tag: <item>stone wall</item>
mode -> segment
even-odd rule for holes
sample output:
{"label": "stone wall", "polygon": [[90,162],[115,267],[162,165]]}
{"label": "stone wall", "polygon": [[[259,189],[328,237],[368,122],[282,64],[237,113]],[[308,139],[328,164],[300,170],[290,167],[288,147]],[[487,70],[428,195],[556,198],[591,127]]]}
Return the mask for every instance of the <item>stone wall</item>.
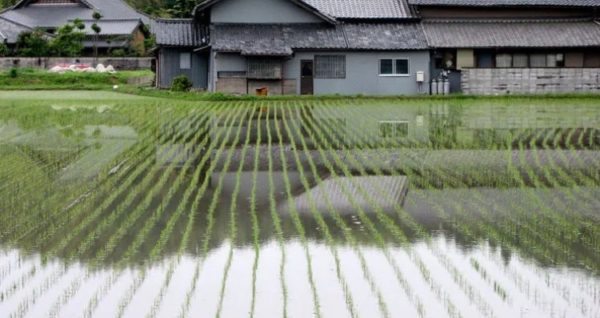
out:
{"label": "stone wall", "polygon": [[[57,58],[59,57],[34,58],[24,57],[6,57],[4,58],[0,58],[0,70],[6,70],[14,67],[27,68],[49,69],[58,64],[73,64],[77,63],[88,64],[96,64],[94,57]],[[149,57],[138,58],[130,57],[119,58],[115,57],[108,57],[106,58],[100,57],[97,62],[106,65],[113,65],[114,68],[118,70],[129,70],[150,69],[153,58]]]}
{"label": "stone wall", "polygon": [[472,69],[462,69],[462,89],[465,94],[491,95],[514,94],[574,93],[584,92],[589,93],[595,92],[600,94],[600,69],[596,68],[531,68],[482,69],[472,68]]}

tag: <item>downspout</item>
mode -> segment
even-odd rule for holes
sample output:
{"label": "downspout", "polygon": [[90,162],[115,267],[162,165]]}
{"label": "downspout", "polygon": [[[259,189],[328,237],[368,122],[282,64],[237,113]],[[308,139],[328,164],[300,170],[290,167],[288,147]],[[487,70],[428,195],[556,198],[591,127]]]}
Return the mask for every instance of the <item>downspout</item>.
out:
{"label": "downspout", "polygon": [[282,59],[281,74],[281,95],[284,95],[285,89],[284,91],[285,81],[285,58]]}

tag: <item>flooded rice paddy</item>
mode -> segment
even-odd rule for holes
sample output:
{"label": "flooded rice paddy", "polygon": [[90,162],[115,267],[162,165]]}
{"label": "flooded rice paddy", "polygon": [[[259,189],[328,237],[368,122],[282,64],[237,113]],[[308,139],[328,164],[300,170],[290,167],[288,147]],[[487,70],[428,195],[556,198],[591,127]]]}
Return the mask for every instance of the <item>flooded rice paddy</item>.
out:
{"label": "flooded rice paddy", "polygon": [[0,104],[0,317],[600,317],[600,101],[591,99],[412,101],[395,100],[234,102],[194,103],[142,98],[66,96],[61,99],[50,93],[2,93]]}

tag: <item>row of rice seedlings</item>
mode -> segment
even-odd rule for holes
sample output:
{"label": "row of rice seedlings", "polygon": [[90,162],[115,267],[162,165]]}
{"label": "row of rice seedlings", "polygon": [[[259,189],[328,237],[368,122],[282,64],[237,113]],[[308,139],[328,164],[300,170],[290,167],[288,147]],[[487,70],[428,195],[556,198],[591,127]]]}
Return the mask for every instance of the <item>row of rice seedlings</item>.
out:
{"label": "row of rice seedlings", "polygon": [[[289,110],[290,107],[300,107],[296,104],[283,108],[282,121],[288,135],[291,136],[290,141],[295,161],[300,175],[300,179],[307,194],[312,215],[323,232],[326,241],[333,255],[336,267],[336,275],[345,298],[347,309],[351,317],[357,317],[357,314],[353,298],[344,275],[341,270],[341,266],[335,240],[332,235],[326,222],[318,209],[310,191],[311,189],[297,150],[298,148],[293,136],[300,136],[299,140],[303,149],[309,160],[309,165],[319,187],[323,190],[322,180],[318,175],[315,165],[310,156],[306,153],[307,149],[306,143],[300,129],[296,125],[298,118],[294,117]],[[328,212],[335,218],[343,232],[346,234],[346,238],[358,255],[361,260],[366,259],[358,249],[356,241],[352,236],[348,227],[333,207],[329,199],[325,197],[328,208]],[[286,119],[288,114],[291,115],[294,131],[291,130]],[[385,303],[380,296],[378,297],[383,307],[383,312],[386,313]],[[366,265],[362,267],[366,270]],[[364,275],[369,276],[366,272]]]}
{"label": "row of rice seedlings", "polygon": [[[282,170],[285,187],[285,193],[287,194],[288,202],[288,206],[291,218],[304,250],[307,263],[307,276],[310,285],[313,302],[314,315],[317,317],[321,317],[321,312],[319,298],[317,290],[316,290],[312,267],[312,262],[304,227],[295,206],[288,173],[288,164],[285,159],[285,155],[282,132],[279,125],[275,125],[276,134],[279,141],[280,154],[280,158],[282,166]],[[277,112],[275,112],[275,116],[277,116]]]}
{"label": "row of rice seedlings", "polygon": [[[36,202],[36,200],[31,200],[30,196],[27,200],[17,200],[18,196],[14,195],[14,193],[10,193],[10,191],[4,191],[3,189],[2,193],[7,194],[11,194],[12,200],[14,200],[18,203],[23,206],[23,209],[27,209],[26,206],[30,206],[30,209],[37,211],[37,209],[31,207],[32,204],[41,204],[49,199],[50,199],[50,193],[46,193],[45,198],[42,202]],[[88,117],[78,116],[80,117],[74,116],[70,116],[68,120],[76,120],[74,121],[69,121],[68,124],[77,126],[84,124]],[[36,166],[42,170],[48,170],[51,163],[45,164],[39,164]],[[70,194],[71,191],[64,192],[56,191],[52,191],[54,196],[58,193]],[[39,112],[40,106],[36,106],[32,111]],[[12,211],[16,210],[17,206],[12,206]],[[21,173],[20,177],[26,177],[27,174],[24,175]],[[30,174],[34,172],[31,170]],[[49,190],[55,190],[53,188]],[[4,202],[7,200],[1,200]]]}
{"label": "row of rice seedlings", "polygon": [[[269,210],[275,232],[276,237],[281,253],[281,261],[279,271],[279,276],[283,303],[282,318],[288,318],[288,293],[285,278],[285,271],[286,257],[285,246],[281,221],[277,208],[277,203],[275,197],[275,188],[273,172],[274,171],[273,148],[273,138],[270,125],[267,121],[266,130],[267,135],[268,169],[269,203]],[[267,107],[267,119],[271,118],[271,113],[273,110],[273,118],[276,118],[277,113],[275,111],[274,107]]]}
{"label": "row of rice seedlings", "polygon": [[[137,289],[145,280],[140,278],[142,282],[138,285],[134,285],[130,292],[126,294],[126,296],[122,298],[119,307],[119,316],[122,316],[124,314],[125,310],[131,299]],[[150,315],[157,309],[164,295],[164,291],[166,286],[159,291],[159,294],[155,300],[151,309]],[[167,285],[170,281],[170,278],[174,270],[174,266],[175,262],[173,260],[167,271],[165,280],[164,281]],[[205,154],[208,155],[210,154]]]}
{"label": "row of rice seedlings", "polygon": [[[154,159],[152,156],[147,157],[145,162],[136,166],[125,181],[117,185],[116,189],[113,188],[100,204],[94,204],[95,208],[91,207],[92,202],[88,205],[82,206],[83,211],[88,211],[86,215],[60,244],[56,246],[57,251],[66,248],[71,240],[82,235],[85,229],[93,226],[93,228],[68,255],[72,258],[76,257],[85,253],[97,243],[97,239],[107,230],[125,213],[132,215],[129,210],[131,205],[140,195],[142,189],[146,189],[151,185],[154,190],[146,192],[144,204],[148,205],[153,198],[153,194],[164,185],[174,167],[173,165],[169,165],[170,170],[163,172],[160,167],[153,167]],[[194,133],[191,129],[183,134],[175,134],[167,144],[177,144],[179,140],[185,140],[190,138]],[[176,149],[172,147],[165,156],[168,158],[172,157]],[[180,159],[183,154],[179,153],[176,159]],[[160,175],[160,179],[155,181],[156,175]],[[107,210],[116,203],[116,206],[109,211]],[[108,245],[113,245],[115,241],[109,241]],[[103,217],[101,221],[97,222],[99,217]],[[148,168],[153,173],[147,173]],[[103,256],[97,259],[102,260]],[[196,114],[196,118],[201,115]],[[103,214],[108,212],[108,216]],[[139,177],[143,178],[138,181]],[[140,207],[139,203],[136,207]]]}
{"label": "row of rice seedlings", "polygon": [[[50,217],[47,217],[42,214],[38,214],[43,217],[41,218],[45,219],[47,219],[43,222],[40,221],[40,217],[38,215],[34,215],[37,217],[33,218],[35,225],[36,223],[37,228],[47,228],[46,223],[53,221],[54,223],[54,219],[51,214]],[[105,174],[104,173],[101,175],[108,175],[110,170],[104,170]],[[92,189],[96,185],[92,184],[89,188]],[[64,202],[60,202],[60,204],[64,206]],[[22,237],[18,240],[22,240],[23,239]],[[61,192],[59,191],[55,191],[59,193]]]}
{"label": "row of rice seedlings", "polygon": [[[155,317],[157,313],[160,308],[162,301],[168,288],[170,284],[171,279],[175,269],[178,263],[176,260],[172,260],[169,265],[162,286],[154,300],[151,307],[150,312],[145,316],[149,318]],[[248,146],[249,137],[248,133],[244,147],[246,150]],[[239,183],[239,172],[238,174],[238,179],[236,185],[238,189],[233,191],[239,191],[239,186],[237,186]],[[235,207],[231,207],[231,214],[235,213]],[[235,230],[235,223],[232,223],[232,229]],[[232,231],[232,236],[235,237],[235,231]],[[243,167],[243,161],[240,165],[240,169]],[[232,206],[236,203],[232,201]],[[231,222],[236,222],[233,218]],[[231,254],[233,250],[233,244],[232,247]],[[250,118],[253,116],[251,114]]]}
{"label": "row of rice seedlings", "polygon": [[[562,253],[568,258],[572,258],[570,249],[561,242],[555,231],[563,232],[568,231],[571,223],[553,209],[547,205],[547,200],[541,200],[533,191],[533,189],[524,187],[524,191],[526,191],[534,202],[540,207],[542,213],[535,214],[535,221],[531,224],[536,228],[531,230],[532,236],[541,236],[539,242],[544,244],[547,248],[552,247],[554,253]],[[593,267],[594,261],[589,259],[588,255],[584,253],[581,260]],[[538,157],[535,147],[533,145],[534,158],[537,166],[543,169]],[[532,175],[533,182],[541,188],[541,179],[535,175]],[[578,232],[579,226],[574,225],[572,231]],[[552,200],[554,204],[561,205],[555,197]],[[559,186],[555,181],[551,180],[549,182],[554,185]],[[525,164],[527,171],[534,170]],[[528,229],[528,225],[526,222],[522,228]],[[563,209],[567,209],[563,204]]]}
{"label": "row of rice seedlings", "polygon": [[[55,215],[63,215],[66,211],[71,209],[85,200],[93,200],[92,193],[94,197],[98,195],[97,186],[105,182],[110,182],[110,178],[115,178],[114,174],[120,173],[122,169],[116,168],[132,158],[144,143],[138,143],[132,151],[134,154],[128,151],[115,160],[107,167],[101,170],[99,175],[93,183],[86,180],[83,182],[75,184],[62,191],[58,191],[54,188],[53,193],[43,202],[25,209],[21,213],[25,218],[12,228],[14,235],[24,226],[28,231],[18,236],[16,241],[21,241],[25,240],[28,233],[34,236],[38,235],[36,229],[46,229],[49,222],[57,223]],[[63,194],[68,195],[67,199]],[[36,213],[29,213],[33,210]],[[149,127],[149,122],[145,128]],[[65,201],[70,203],[65,205]],[[145,145],[148,148],[149,143]]]}
{"label": "row of rice seedlings", "polygon": [[[374,202],[368,198],[367,194],[363,192],[362,195],[369,201],[371,201],[371,205],[375,208],[381,222],[385,225],[387,229],[394,233],[394,237],[398,239],[401,242],[406,242],[406,237],[400,228],[396,228],[394,221],[390,220],[383,216],[381,208],[378,208]],[[438,296],[440,300],[446,305],[449,315],[454,316],[458,316],[460,315],[454,305],[449,301],[448,295],[444,295],[444,300],[442,300],[442,296],[440,292],[441,288],[439,286],[435,287],[433,281],[429,280],[432,289]],[[351,178],[351,174],[349,173],[348,169],[334,152],[333,156],[339,159],[334,159],[341,170],[345,170],[344,175]],[[417,256],[417,259],[413,259],[419,266],[423,274],[428,273],[423,277],[430,278],[428,272],[421,266],[423,263]],[[361,170],[361,175],[367,175],[363,168],[362,170],[361,164],[355,161],[353,166]],[[346,158],[352,158],[352,154],[348,152]],[[411,253],[411,257],[415,258],[415,254]],[[313,123],[313,127],[318,127],[317,125]],[[323,141],[327,144],[327,140]],[[322,127],[326,127],[324,124]],[[331,132],[329,132],[330,136]],[[318,129],[320,128],[313,128]]]}
{"label": "row of rice seedlings", "polygon": [[[591,246],[582,241],[580,235],[581,225],[586,223],[586,219],[579,213],[573,211],[580,199],[585,202],[589,202],[595,199],[588,194],[582,193],[573,174],[568,173],[562,169],[560,163],[559,165],[553,156],[549,161],[549,167],[545,171],[551,170],[556,172],[558,176],[556,177],[548,175],[547,178],[553,186],[557,188],[561,187],[562,183],[566,182],[570,184],[564,191],[570,204],[557,197],[552,197],[552,203],[564,213],[555,213],[558,211],[548,211],[551,220],[560,231],[563,248],[568,249],[570,244],[584,243],[582,244],[588,248],[581,250],[574,250],[575,254],[579,253],[584,255],[591,255],[587,249],[591,249],[592,255],[598,255],[598,246]],[[549,232],[553,232],[551,227],[542,227]],[[536,159],[537,164],[541,166],[539,159]],[[553,140],[556,142],[556,138]]]}
{"label": "row of rice seedlings", "polygon": [[[188,160],[181,169],[180,172],[166,196],[164,196],[158,210],[153,213],[152,217],[147,219],[142,229],[138,233],[132,243],[128,245],[125,251],[119,261],[119,264],[126,264],[139,252],[139,248],[141,245],[147,238],[150,229],[154,227],[159,218],[164,214],[164,210],[169,203],[173,200],[173,196],[184,184],[183,183],[184,178],[191,169],[192,160]],[[200,138],[204,131],[201,128],[196,134],[192,143],[195,148],[191,156],[194,158],[201,155],[202,150],[208,141],[208,138]],[[195,174],[198,178],[202,170],[202,166],[200,165],[195,168]],[[169,281],[174,268],[174,267],[170,265],[166,281]],[[188,153],[190,145],[186,144],[183,154]],[[186,206],[187,202],[182,201],[180,205],[182,208]],[[206,152],[204,158],[208,158],[211,154]],[[197,182],[197,178],[192,180],[192,182]],[[192,184],[184,186],[190,187]],[[165,236],[160,236],[164,240]],[[124,265],[118,265],[119,268]],[[113,280],[110,278],[109,282]]]}
{"label": "row of rice seedlings", "polygon": [[[230,207],[229,212],[230,216],[229,229],[229,239],[231,243],[225,267],[220,289],[219,299],[217,307],[216,316],[218,318],[222,316],[223,303],[230,270],[234,254],[234,250],[237,238],[237,216],[238,200],[241,184],[241,175],[243,172],[246,156],[249,146],[252,127],[252,120],[257,108],[254,104],[252,110],[248,119],[247,126],[246,138],[241,150],[240,161],[235,177],[235,182],[230,203]],[[260,116],[257,121],[258,123],[260,120]],[[255,146],[258,147],[259,143]]]}
{"label": "row of rice seedlings", "polygon": [[[409,301],[413,303],[419,316],[425,316],[425,309],[423,303],[412,289],[403,275],[399,265],[397,263],[391,256],[386,246],[386,242],[377,233],[374,237],[394,271],[398,282],[403,290],[406,294]],[[339,224],[348,240],[353,240],[346,234],[351,234],[346,227],[344,221],[339,218],[339,214],[331,205],[330,207],[331,213],[336,216],[336,223]],[[307,145],[304,142],[303,147],[306,155],[313,170],[313,172],[317,177],[319,184],[322,180],[317,175],[316,167],[307,149],[308,149]],[[326,154],[321,151],[321,157],[328,167],[333,176],[337,175],[334,167],[327,163],[328,161]],[[335,132],[329,131],[322,136],[331,136],[335,134]],[[334,136],[329,142],[333,143],[342,144],[338,142]],[[347,193],[349,200],[352,201],[351,194]],[[357,207],[358,212],[362,211],[362,208]],[[314,137],[313,133],[309,132],[310,135]],[[331,149],[326,144],[326,148]],[[388,220],[388,222],[393,222],[392,220]],[[297,116],[301,117],[302,113]],[[372,222],[367,219],[368,223]],[[365,221],[364,217],[361,221]],[[383,212],[380,209],[379,212]],[[396,229],[392,229],[394,232]]]}
{"label": "row of rice seedlings", "polygon": [[30,278],[31,278],[31,277],[30,276]]}
{"label": "row of rice seedlings", "polygon": [[[34,291],[34,294],[37,294],[37,297],[27,297],[23,300],[19,306],[19,312],[22,313],[26,313],[27,309],[36,302],[37,298],[39,298],[39,296],[47,291],[47,289],[42,289],[38,291]],[[54,277],[55,281],[59,279],[68,272],[68,271],[70,267],[63,267],[65,268],[59,270],[58,273],[52,274],[51,277]],[[95,236],[90,239],[88,238],[88,242],[92,240],[95,240]],[[48,284],[47,287],[49,287],[53,284]],[[106,225],[108,222],[103,223],[107,226],[111,224]],[[82,245],[85,246],[89,246],[87,245]],[[85,240],[84,243],[86,242]],[[57,274],[59,275],[54,275]],[[16,315],[19,316],[21,315]]]}
{"label": "row of rice seedlings", "polygon": [[[197,204],[204,193],[208,184],[210,183],[210,176],[215,166],[216,161],[220,158],[225,146],[225,142],[228,138],[232,128],[228,129],[225,137],[219,145],[220,138],[223,132],[219,131],[215,136],[205,154],[202,158],[194,174],[193,180],[199,180],[203,168],[206,163],[211,157],[212,152],[216,147],[218,150],[215,159],[211,161],[211,165],[207,171],[202,185],[193,201],[192,206],[189,210],[190,217],[195,216],[198,209]],[[103,286],[102,290],[96,293],[87,304],[85,312],[86,317],[90,317],[103,297],[122,274],[122,273],[116,278],[110,278]],[[159,241],[150,254],[150,262],[156,261],[173,230],[176,221],[170,219],[166,228],[162,231]],[[127,291],[126,295],[120,302],[119,311],[119,315],[123,314],[126,306],[137,290],[145,280],[145,271],[141,271]],[[177,208],[175,215],[180,215],[185,212],[188,205],[188,201],[196,187],[194,183],[188,187],[181,203]],[[216,113],[228,115],[224,122],[229,123],[235,119],[236,114],[232,111],[222,111],[223,106],[219,107]],[[188,236],[184,235],[181,242],[181,247],[178,253],[179,257],[184,252]],[[234,109],[237,112],[241,111],[239,106]],[[195,275],[192,280],[194,283],[197,277]],[[222,120],[219,116],[217,120]]]}
{"label": "row of rice seedlings", "polygon": [[[404,239],[400,238],[400,240],[405,241],[405,235],[401,233],[401,230],[397,228],[390,227],[390,226],[393,222],[393,221],[389,219],[382,221],[388,224],[388,226],[386,226],[390,231],[395,232],[395,237],[400,237],[404,236]],[[386,218],[381,212],[383,211],[375,206],[375,210],[379,215],[380,222],[382,219],[386,219]],[[327,134],[332,135],[333,133],[331,131],[324,133]],[[363,192],[363,196],[369,201],[368,195],[365,196]],[[394,264],[393,260],[392,262],[392,266],[393,264],[395,268],[398,268],[398,266]],[[352,154],[347,154],[349,155],[345,158],[349,158]],[[360,166],[360,163],[354,162],[359,166]],[[371,200],[371,205],[377,205],[375,204],[374,204]],[[363,171],[362,175],[365,175],[365,172]],[[401,271],[397,270],[397,274]],[[330,168],[331,171],[334,168]],[[410,296],[410,291],[408,291],[408,292]],[[332,172],[335,174],[335,171]],[[454,310],[449,310],[452,311]]]}
{"label": "row of rice seedlings", "polygon": [[262,115],[264,112],[266,116],[265,121],[267,126],[269,125],[268,108],[263,108],[265,105],[257,105],[261,110],[257,119],[257,124],[256,129],[257,133],[256,142],[256,146],[254,150],[254,154],[252,174],[252,183],[250,193],[250,212],[252,228],[252,238],[254,250],[254,260],[252,268],[252,280],[251,303],[249,314],[251,318],[255,316],[256,301],[257,295],[257,278],[260,255],[260,227],[257,212],[257,199],[258,175],[260,159],[260,150],[262,143],[262,129],[261,125],[262,121]]}
{"label": "row of rice seedlings", "polygon": [[[459,232],[463,232],[463,234],[465,234],[469,236],[473,236],[473,233],[469,232],[467,228],[467,231],[464,230],[466,229],[463,229],[457,228],[461,231]],[[443,211],[444,208],[440,206],[439,207],[438,211]],[[497,241],[501,244],[502,244],[502,240]],[[456,207],[459,208],[460,208],[460,206]],[[456,224],[455,222],[454,225]],[[489,232],[488,235],[489,237]],[[475,237],[476,239],[476,236]]]}
{"label": "row of rice seedlings", "polygon": [[[229,149],[227,154],[210,203],[206,213],[206,228],[201,245],[200,256],[195,268],[193,277],[191,284],[187,290],[185,299],[182,305],[180,312],[179,317],[186,317],[190,309],[192,298],[197,289],[197,280],[203,268],[205,258],[209,250],[209,246],[215,221],[214,213],[215,213],[217,206],[220,202],[220,196],[222,191],[225,174],[229,169],[232,163],[235,147],[239,142],[242,129],[241,123],[241,119],[248,115],[248,108],[240,107],[244,110],[241,115],[236,117],[238,125],[233,144],[228,146]],[[190,218],[183,235],[182,244],[179,251],[183,251],[187,245],[192,231],[194,218]],[[235,125],[229,125],[226,140],[228,139],[229,133]],[[208,175],[212,174],[211,170]],[[225,147],[225,143],[221,146]]]}

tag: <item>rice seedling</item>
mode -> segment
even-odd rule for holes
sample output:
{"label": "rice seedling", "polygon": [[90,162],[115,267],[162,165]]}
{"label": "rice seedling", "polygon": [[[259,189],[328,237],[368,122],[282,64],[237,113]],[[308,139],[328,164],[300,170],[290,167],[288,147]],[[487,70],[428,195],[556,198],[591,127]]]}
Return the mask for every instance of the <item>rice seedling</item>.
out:
{"label": "rice seedling", "polygon": [[600,228],[595,211],[600,207],[600,142],[596,101],[582,98],[566,109],[563,101],[491,100],[407,101],[403,100],[253,101],[192,103],[155,99],[132,101],[0,101],[0,311],[9,317],[40,316],[192,317],[199,310],[210,316],[241,316],[394,317],[400,315],[424,317],[516,316],[524,312],[538,316],[593,317],[599,315]]}

